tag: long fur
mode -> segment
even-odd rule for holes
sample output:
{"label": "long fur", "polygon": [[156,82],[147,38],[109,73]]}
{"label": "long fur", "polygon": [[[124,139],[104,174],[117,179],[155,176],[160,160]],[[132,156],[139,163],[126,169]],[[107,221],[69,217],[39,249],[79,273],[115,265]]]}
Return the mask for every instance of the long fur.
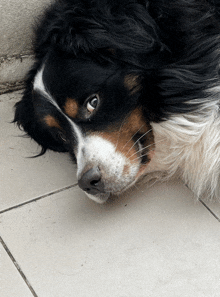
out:
{"label": "long fur", "polygon": [[[174,116],[160,124],[153,124],[156,141],[157,142],[154,163],[155,169],[158,165],[159,170],[166,172],[166,179],[176,176],[181,177],[186,184],[191,188],[197,197],[210,198],[219,197],[220,165],[219,161],[220,159],[220,122],[218,101],[213,104],[209,105],[203,110],[197,111],[194,113],[178,116]],[[217,96],[220,97],[219,90]]]}
{"label": "long fur", "polygon": [[220,121],[219,112],[220,96],[219,77],[220,45],[220,4],[214,0],[124,0],[118,1],[102,0],[60,0],[51,6],[41,20],[36,32],[35,49],[36,62],[28,77],[26,90],[23,99],[16,106],[15,122],[22,126],[26,132],[42,146],[42,154],[49,148],[60,152],[69,150],[67,144],[64,145],[54,131],[47,131],[38,119],[30,102],[32,94],[32,82],[41,65],[53,51],[75,58],[82,57],[116,69],[122,69],[139,77],[142,86],[135,100],[142,107],[145,119],[152,125],[156,146],[154,156],[145,173],[149,174],[158,171],[165,173],[167,179],[175,175],[179,175],[198,197],[208,196],[212,198],[219,197],[220,161]]}

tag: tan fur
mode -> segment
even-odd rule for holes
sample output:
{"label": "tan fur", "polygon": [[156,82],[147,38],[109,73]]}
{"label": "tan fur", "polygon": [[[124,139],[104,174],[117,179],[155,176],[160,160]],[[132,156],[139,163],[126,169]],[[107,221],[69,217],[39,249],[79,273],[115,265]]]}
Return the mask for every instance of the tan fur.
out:
{"label": "tan fur", "polygon": [[47,125],[52,128],[53,127],[55,127],[59,129],[62,129],[58,122],[55,118],[50,115],[48,115],[44,117],[44,120]]}
{"label": "tan fur", "polygon": [[98,134],[100,136],[114,144],[116,148],[116,152],[120,152],[132,162],[138,162],[138,154],[134,145],[134,141],[131,138],[138,132],[147,134],[147,141],[146,146],[152,146],[150,149],[151,151],[154,147],[153,143],[154,143],[152,130],[150,125],[146,123],[143,118],[141,110],[137,108],[132,112],[129,116],[122,124],[120,128],[115,131],[114,128],[109,128],[108,131],[102,132]]}
{"label": "tan fur", "polygon": [[130,75],[126,75],[124,79],[124,83],[125,87],[129,90],[131,95],[132,95],[141,90],[142,87],[139,81],[139,77],[137,75],[133,75],[129,74]]}
{"label": "tan fur", "polygon": [[64,110],[66,114],[72,118],[75,118],[77,116],[78,112],[78,106],[77,102],[73,99],[72,98],[68,98],[67,97],[66,102],[64,106]]}

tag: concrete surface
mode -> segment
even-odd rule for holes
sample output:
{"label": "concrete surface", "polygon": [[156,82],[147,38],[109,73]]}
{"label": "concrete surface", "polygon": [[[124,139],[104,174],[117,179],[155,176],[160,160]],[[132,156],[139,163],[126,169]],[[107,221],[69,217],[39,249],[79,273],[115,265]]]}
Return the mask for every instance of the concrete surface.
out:
{"label": "concrete surface", "polygon": [[6,92],[8,90],[20,86],[28,69],[32,63],[32,49],[33,31],[33,27],[42,13],[45,7],[52,3],[52,0],[24,0],[26,1],[18,0],[0,0],[0,93]]}
{"label": "concrete surface", "polygon": [[219,297],[220,287],[220,203],[202,203],[194,200],[191,192],[178,180],[163,184],[157,184],[149,188],[141,186],[120,197],[110,199],[106,204],[100,205],[88,199],[76,185],[75,167],[70,161],[68,155],[49,152],[44,156],[36,159],[25,158],[39,152],[39,147],[27,138],[19,138],[22,132],[9,123],[13,117],[13,105],[22,96],[20,92],[0,96],[0,127],[1,131],[0,150],[0,219],[1,287],[1,297],[28,297],[32,296],[39,297],[165,297]]}

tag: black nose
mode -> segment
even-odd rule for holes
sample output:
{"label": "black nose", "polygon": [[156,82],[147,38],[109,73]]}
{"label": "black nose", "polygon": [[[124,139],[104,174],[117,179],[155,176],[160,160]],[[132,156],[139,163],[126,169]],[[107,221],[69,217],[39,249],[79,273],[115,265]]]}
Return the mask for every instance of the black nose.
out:
{"label": "black nose", "polygon": [[92,195],[94,195],[104,191],[104,184],[101,179],[101,173],[98,167],[93,167],[83,174],[81,178],[79,179],[78,184],[80,188]]}

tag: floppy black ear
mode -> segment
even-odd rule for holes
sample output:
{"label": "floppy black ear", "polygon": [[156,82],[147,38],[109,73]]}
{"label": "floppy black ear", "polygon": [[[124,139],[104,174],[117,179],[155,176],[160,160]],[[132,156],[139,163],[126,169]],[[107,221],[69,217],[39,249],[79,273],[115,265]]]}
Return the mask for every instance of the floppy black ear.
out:
{"label": "floppy black ear", "polygon": [[49,48],[54,47],[58,50],[75,55],[79,53],[90,53],[102,49],[115,49],[124,54],[145,54],[156,50],[159,51],[165,47],[160,41],[157,30],[157,27],[147,10],[146,4],[142,5],[135,1],[131,1],[123,0],[119,1],[115,0],[97,0],[95,1],[83,0],[64,1],[56,1],[45,13],[36,30],[35,50],[37,57],[42,58],[48,52]]}
{"label": "floppy black ear", "polygon": [[42,146],[42,150],[39,156],[45,153],[47,149],[49,149],[60,152],[64,152],[68,151],[68,147],[63,130],[59,128],[59,124],[53,120],[57,114],[58,111],[51,104],[45,100],[42,96],[34,94],[32,87],[31,78],[27,82],[26,90],[24,92],[22,100],[15,104],[15,114],[13,122],[24,129],[24,131],[40,145]]}
{"label": "floppy black ear", "polygon": [[149,71],[141,74],[139,80],[140,78],[140,84],[141,86],[139,96],[139,103],[142,107],[143,112],[146,119],[151,122],[159,122],[165,120],[167,116],[166,111],[165,113],[166,107],[166,103],[160,86],[161,82],[158,72],[156,70],[154,71]]}
{"label": "floppy black ear", "polygon": [[[215,71],[216,66],[211,63],[203,65],[204,69],[203,70],[201,64],[187,65],[178,65],[177,63],[172,65],[172,67],[165,67],[162,69],[151,71],[147,74],[145,73],[142,78],[141,85],[142,86],[139,98],[145,116],[149,121],[158,122],[168,119],[172,115],[187,113],[192,112],[199,108],[207,97],[207,89],[215,86],[217,82],[216,78],[212,75]],[[213,68],[212,71],[207,71]]]}

